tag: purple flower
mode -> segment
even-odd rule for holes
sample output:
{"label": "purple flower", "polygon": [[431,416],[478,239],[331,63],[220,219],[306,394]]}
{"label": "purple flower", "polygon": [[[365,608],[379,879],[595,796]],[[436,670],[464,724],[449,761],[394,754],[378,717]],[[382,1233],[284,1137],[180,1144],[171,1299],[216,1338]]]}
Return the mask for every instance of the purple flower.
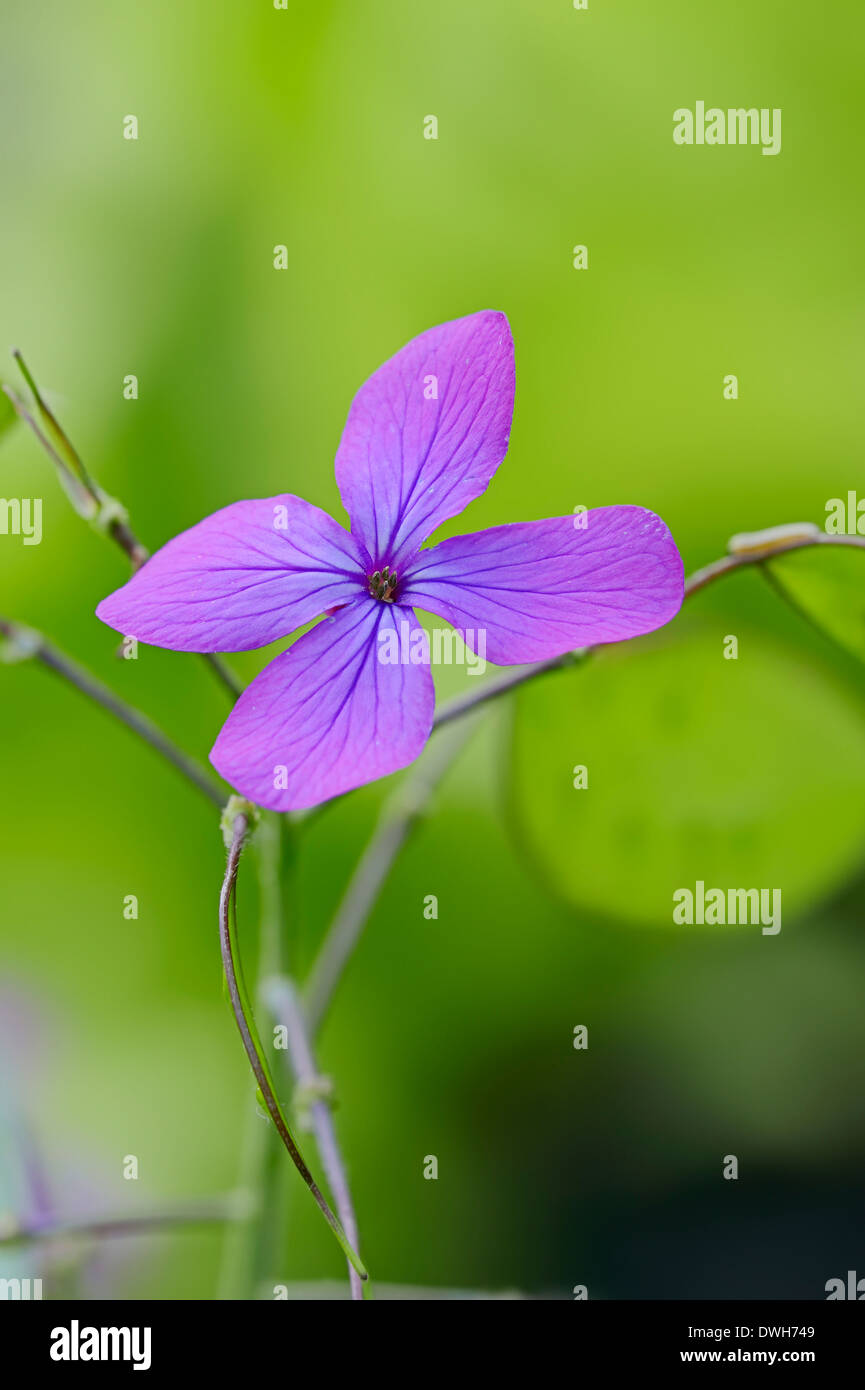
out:
{"label": "purple flower", "polygon": [[415,606],[438,615],[470,635],[483,633],[488,659],[497,664],[535,662],[584,646],[626,639],[658,628],[677,613],[683,598],[683,564],[665,523],[638,506],[613,506],[559,518],[501,526],[420,548],[429,534],[483,493],[507,450],[514,398],[513,343],[505,314],[485,311],[434,328],[414,339],[373,374],[353,401],[336,457],[336,481],[351,523],[350,533],[318,508],[291,494],[231,504],[167,543],[133,578],[99,605],[97,615],[112,628],[151,644],[181,651],[227,652],[264,646],[325,613],[325,618],[270,663],[241,696],[211,749],[211,762],[232,786],[262,807],[283,811],[308,807],[405,766],[419,755],[431,731],[435,694],[428,662],[385,664],[383,647],[417,650]]}

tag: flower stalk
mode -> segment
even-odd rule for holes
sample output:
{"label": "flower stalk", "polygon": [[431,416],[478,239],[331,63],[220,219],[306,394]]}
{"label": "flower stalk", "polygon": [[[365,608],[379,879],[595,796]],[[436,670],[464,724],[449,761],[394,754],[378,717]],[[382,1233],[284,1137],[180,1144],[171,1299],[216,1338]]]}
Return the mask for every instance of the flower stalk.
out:
{"label": "flower stalk", "polygon": [[282,1107],[278,1099],[263,1046],[256,1027],[254,1015],[244,978],[238,943],[236,911],[236,887],[240,857],[249,831],[249,818],[246,811],[238,810],[234,818],[226,870],[219,902],[220,944],[223,964],[232,1010],[257,1084],[260,1098],[270,1117],[283,1144],[326,1220],[347,1259],[362,1281],[368,1279],[368,1273],[316,1183],[291,1133]]}

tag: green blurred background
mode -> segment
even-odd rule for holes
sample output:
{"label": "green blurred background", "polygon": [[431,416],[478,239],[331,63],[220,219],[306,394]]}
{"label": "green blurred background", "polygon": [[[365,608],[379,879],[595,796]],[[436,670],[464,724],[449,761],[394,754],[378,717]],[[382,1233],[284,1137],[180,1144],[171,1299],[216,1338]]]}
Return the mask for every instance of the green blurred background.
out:
{"label": "green blurred background", "polygon": [[[517,399],[510,452],[488,492],[441,534],[612,503],[647,504],[669,522],[689,570],[721,554],[730,533],[807,518],[822,525],[826,500],[862,488],[862,6],[739,0],[720,6],[542,0],[270,4],[35,2],[3,11],[0,338],[21,348],[87,463],[151,548],[233,499],[293,490],[342,518],[331,463],[352,394],[378,364],[424,327],[489,306],[509,314],[517,350]],[[367,1264],[381,1281],[568,1295],[580,1283],[595,1297],[822,1297],[826,1280],[863,1265],[865,690],[862,666],[805,623],[751,570],[696,597],[669,630],[496,707],[452,772],[385,889],[321,1039],[321,1066],[334,1078]],[[145,747],[45,671],[27,663],[2,668],[2,1206],[20,1215],[34,1199],[18,1141],[27,1123],[61,1214],[153,1204],[232,1188],[254,1095],[221,987],[215,909],[224,856],[214,813]],[[124,662],[93,607],[126,577],[125,559],[74,516],[36,442],[18,427],[0,441],[0,492],[45,498],[42,545],[0,536],[0,612],[43,630],[204,759],[227,710],[224,694],[198,659],[148,648]],[[87,1255],[81,1289],[91,1297],[214,1298],[220,1287],[221,1235],[199,1232],[129,1241]],[[294,969],[308,968],[387,787],[360,790],[308,830],[287,932]],[[782,887],[784,929],[673,927],[670,893],[700,878],[717,885]],[[674,147],[672,112],[695,103],[783,108],[783,149]],[[343,1277],[344,1261],[292,1174],[283,1234],[271,1282]],[[256,893],[248,875],[240,887],[241,923],[253,931]],[[34,1256],[4,1254],[0,1275],[41,1269]],[[249,680],[270,652],[230,659]],[[739,1182],[721,1179],[724,1154],[739,1156]],[[722,638],[739,635],[739,662],[722,660]],[[436,680],[445,695],[466,684],[458,669]],[[572,790],[574,764],[589,765],[589,790]],[[574,244],[589,246],[589,270],[572,269]],[[424,1155],[439,1156],[439,1181],[423,1180]],[[739,376],[739,400],[722,399],[725,374]],[[121,138],[125,115],[139,117],[138,142]],[[121,1177],[128,1153],[140,1159],[137,1184]],[[589,1027],[589,1050],[573,1050],[575,1025]],[[139,400],[121,395],[127,373],[139,376]],[[273,269],[274,245],[288,246],[288,270]],[[422,138],[426,115],[438,116],[439,140]],[[121,914],[128,893],[139,896],[139,920]],[[429,893],[439,895],[438,921],[422,916]]]}

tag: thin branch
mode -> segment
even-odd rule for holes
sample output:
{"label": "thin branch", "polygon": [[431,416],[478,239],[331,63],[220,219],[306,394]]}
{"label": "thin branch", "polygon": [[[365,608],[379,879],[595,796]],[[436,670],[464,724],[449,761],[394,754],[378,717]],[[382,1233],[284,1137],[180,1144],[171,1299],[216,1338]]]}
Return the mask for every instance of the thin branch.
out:
{"label": "thin branch", "polygon": [[249,1205],[248,1195],[241,1193],[231,1193],[221,1197],[205,1198],[194,1202],[132,1214],[120,1213],[108,1216],[63,1220],[47,1219],[24,1222],[0,1229],[0,1248],[70,1239],[98,1239],[151,1234],[160,1230],[215,1224],[224,1224],[245,1219]]}
{"label": "thin branch", "polygon": [[264,1051],[256,1027],[244,980],[238,949],[235,915],[235,894],[240,857],[249,829],[247,814],[238,810],[234,817],[226,869],[219,900],[220,944],[224,971],[234,1017],[264,1105],[288,1153],[329,1225],[345,1255],[362,1280],[368,1279],[367,1271],[317,1185],[290,1131],[282,1108],[277,1098]]}
{"label": "thin branch", "polygon": [[[735,570],[754,565],[761,565],[783,554],[820,545],[865,548],[865,537],[841,535],[830,535],[816,531],[793,538],[761,544],[756,543],[750,548],[743,548],[727,555],[695,572],[685,582],[685,598]],[[766,532],[758,533],[753,538],[748,537],[736,538],[742,543],[751,539],[757,542],[758,537],[770,537],[773,531],[783,533],[788,528],[778,527]]]}
{"label": "thin branch", "polygon": [[12,645],[14,659],[35,659],[71,684],[142,738],[188,779],[214,804],[221,809],[225,803],[226,795],[203,768],[178,747],[144,714],[121,699],[106,685],[48,641],[40,632],[0,617],[0,636],[7,638]]}
{"label": "thin branch", "polygon": [[214,653],[202,653],[202,657],[218,680],[229,693],[235,702],[243,692],[244,686],[224,662],[221,657]]}
{"label": "thin branch", "polygon": [[[301,1004],[294,981],[283,975],[264,980],[262,987],[262,995],[277,1022],[285,1027],[291,1068],[298,1085],[309,1099],[310,1120],[319,1153],[342,1225],[350,1242],[355,1248],[359,1248],[359,1232],[343,1157],[337,1139],[333,1116],[324,1081],[316,1064]],[[363,1284],[349,1262],[349,1275],[352,1300],[363,1300]]]}
{"label": "thin branch", "polygon": [[[791,538],[788,527],[778,527],[752,535],[737,537],[736,542],[742,548],[724,556],[699,570],[686,579],[684,586],[685,599],[726,575],[750,566],[761,566],[782,554],[819,545],[865,547],[865,538],[854,536],[832,536],[813,529]],[[581,663],[598,648],[586,647],[546,661],[518,667],[502,676],[485,681],[478,689],[466,696],[459,696],[444,705],[434,720],[435,730],[473,711],[489,702],[538,677]]]}
{"label": "thin branch", "polygon": [[509,693],[520,686],[539,677],[581,664],[591,654],[592,648],[571,651],[546,661],[517,667],[501,676],[486,681],[476,690],[466,695],[458,696],[446,703],[436,715],[433,726],[434,731],[473,711],[478,707]]}
{"label": "thin branch", "polygon": [[425,752],[415,767],[385,804],[377,826],[357,866],[312,968],[305,994],[305,1011],[311,1034],[316,1035],[348,961],[356,946],[379,894],[401,849],[424,812],[439,782],[473,731],[475,721],[468,720],[454,733],[436,740]]}
{"label": "thin branch", "polygon": [[[77,512],[116,543],[128,558],[134,574],[146,561],[150,553],[132,531],[126,510],[121,503],[108,495],[88,472],[79,454],[45,401],[30,370],[19,351],[15,348],[13,355],[35,400],[41,420],[54,442],[45,435],[17,395],[6,385],[3,389],[20,418],[26,423],[55,465],[65,492]],[[242,692],[243,686],[218,655],[202,652],[201,656],[235,701]]]}

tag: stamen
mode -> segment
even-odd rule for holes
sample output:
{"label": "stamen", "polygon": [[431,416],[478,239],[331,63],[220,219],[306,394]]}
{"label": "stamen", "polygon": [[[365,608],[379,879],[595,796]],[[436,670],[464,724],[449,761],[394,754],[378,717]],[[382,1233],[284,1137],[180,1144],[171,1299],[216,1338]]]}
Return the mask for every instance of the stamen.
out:
{"label": "stamen", "polygon": [[397,577],[396,572],[386,565],[380,569],[376,569],[369,577],[369,594],[375,599],[385,602],[394,602],[397,585]]}

